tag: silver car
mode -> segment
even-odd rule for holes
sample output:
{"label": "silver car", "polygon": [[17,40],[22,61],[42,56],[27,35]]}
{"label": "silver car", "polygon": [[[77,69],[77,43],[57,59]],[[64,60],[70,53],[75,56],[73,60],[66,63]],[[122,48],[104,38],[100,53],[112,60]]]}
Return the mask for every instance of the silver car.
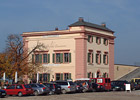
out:
{"label": "silver car", "polygon": [[76,85],[71,81],[56,81],[55,83],[59,84],[61,87],[62,93],[65,94],[69,92],[76,92]]}
{"label": "silver car", "polygon": [[49,94],[50,91],[49,88],[42,84],[34,83],[30,84],[30,85],[34,91],[34,95],[37,96],[43,94]]}

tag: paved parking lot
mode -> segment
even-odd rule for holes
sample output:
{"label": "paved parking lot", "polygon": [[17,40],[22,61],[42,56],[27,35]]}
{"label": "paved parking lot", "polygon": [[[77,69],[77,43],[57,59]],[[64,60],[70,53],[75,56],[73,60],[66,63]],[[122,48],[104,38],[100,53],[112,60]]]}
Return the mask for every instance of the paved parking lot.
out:
{"label": "paved parking lot", "polygon": [[131,93],[123,91],[121,92],[122,91],[112,92],[91,92],[83,93],[67,94],[56,95],[52,95],[44,96],[46,95],[40,96],[25,96],[21,97],[13,96],[8,96],[5,98],[0,98],[0,100],[140,100],[140,90],[136,90],[138,91],[132,91]]}

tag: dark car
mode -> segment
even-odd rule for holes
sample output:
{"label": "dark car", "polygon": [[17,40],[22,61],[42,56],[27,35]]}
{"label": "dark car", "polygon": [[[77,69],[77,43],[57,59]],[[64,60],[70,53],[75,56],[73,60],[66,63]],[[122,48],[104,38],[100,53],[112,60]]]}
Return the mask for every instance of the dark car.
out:
{"label": "dark car", "polygon": [[125,89],[125,85],[128,84],[129,84],[129,82],[125,80],[115,80],[117,81],[112,81],[111,83],[111,87],[113,91],[124,91]]}
{"label": "dark car", "polygon": [[2,98],[6,96],[6,91],[1,89],[0,90],[0,98]]}
{"label": "dark car", "polygon": [[100,87],[100,85],[96,83],[92,83],[92,87],[93,89],[92,90],[93,92],[98,91],[102,91],[103,89],[101,85]]}
{"label": "dark car", "polygon": [[77,82],[74,82],[76,86],[76,92],[80,93],[79,92],[81,93],[82,92],[84,88],[81,83]]}
{"label": "dark car", "polygon": [[50,89],[50,93],[48,94],[61,94],[61,86],[55,83],[42,83]]}
{"label": "dark car", "polygon": [[139,90],[140,88],[140,86],[136,83],[132,82],[131,85],[131,90]]}

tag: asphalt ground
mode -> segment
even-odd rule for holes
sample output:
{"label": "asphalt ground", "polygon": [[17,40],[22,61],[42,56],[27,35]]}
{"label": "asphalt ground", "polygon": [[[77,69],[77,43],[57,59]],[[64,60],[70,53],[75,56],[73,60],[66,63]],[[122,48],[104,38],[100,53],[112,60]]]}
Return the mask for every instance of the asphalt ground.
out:
{"label": "asphalt ground", "polygon": [[122,91],[118,91],[112,92],[114,91],[108,92],[94,92],[78,93],[71,93],[67,94],[53,95],[49,95],[33,96],[24,96],[20,97],[16,96],[7,96],[4,98],[0,98],[0,100],[140,100],[140,90],[135,90],[137,91],[133,91],[130,93],[131,92]]}

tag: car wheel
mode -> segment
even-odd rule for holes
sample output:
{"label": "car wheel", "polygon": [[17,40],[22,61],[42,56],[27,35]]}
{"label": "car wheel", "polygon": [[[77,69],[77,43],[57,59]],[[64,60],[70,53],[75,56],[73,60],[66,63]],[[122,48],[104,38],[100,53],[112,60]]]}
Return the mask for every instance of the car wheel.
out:
{"label": "car wheel", "polygon": [[107,92],[110,92],[110,89],[107,89]]}
{"label": "car wheel", "polygon": [[38,96],[38,91],[34,91],[34,95],[37,96]]}
{"label": "car wheel", "polygon": [[96,89],[92,89],[92,92],[96,92]]}
{"label": "car wheel", "polygon": [[125,91],[125,89],[121,88],[121,91]]}
{"label": "car wheel", "polygon": [[116,89],[114,88],[111,90],[116,91]]}
{"label": "car wheel", "polygon": [[66,90],[62,90],[62,94],[66,94]]}
{"label": "car wheel", "polygon": [[86,91],[86,89],[83,89],[82,92],[85,93]]}
{"label": "car wheel", "polygon": [[136,90],[134,87],[132,90]]}
{"label": "car wheel", "polygon": [[1,96],[0,98],[4,98],[6,96]]}
{"label": "car wheel", "polygon": [[19,92],[18,95],[20,97],[23,95],[22,92]]}
{"label": "car wheel", "polygon": [[50,91],[49,94],[52,95],[55,93],[52,91]]}

